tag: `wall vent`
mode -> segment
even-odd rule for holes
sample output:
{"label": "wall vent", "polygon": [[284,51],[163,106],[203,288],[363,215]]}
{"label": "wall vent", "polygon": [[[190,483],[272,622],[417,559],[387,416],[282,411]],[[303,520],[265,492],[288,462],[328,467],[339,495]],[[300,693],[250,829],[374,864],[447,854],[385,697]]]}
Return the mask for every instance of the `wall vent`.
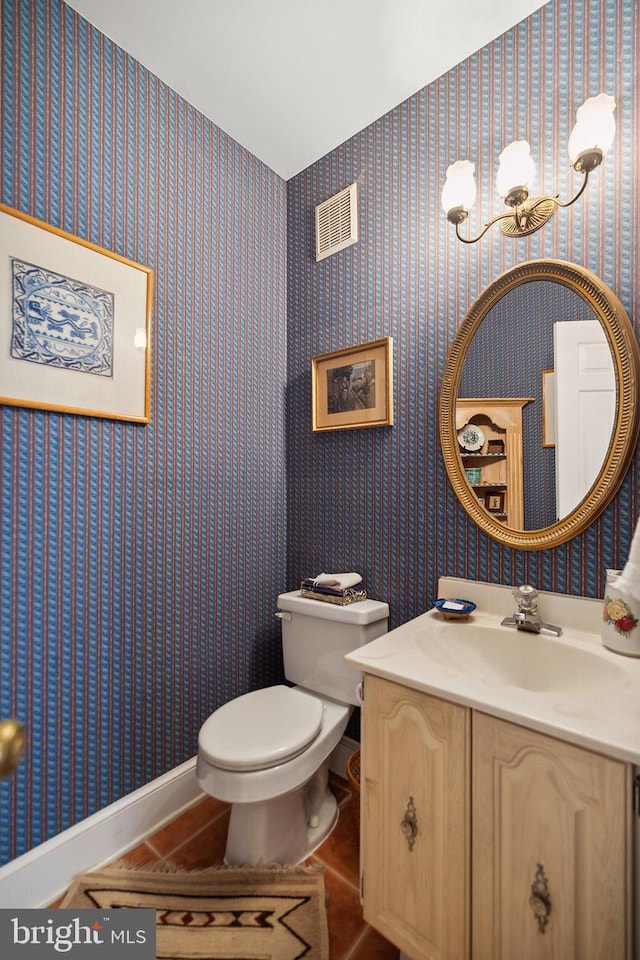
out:
{"label": "wall vent", "polygon": [[332,197],[315,207],[316,235],[316,261],[320,261],[326,257],[358,241],[357,202],[357,183],[355,182]]}

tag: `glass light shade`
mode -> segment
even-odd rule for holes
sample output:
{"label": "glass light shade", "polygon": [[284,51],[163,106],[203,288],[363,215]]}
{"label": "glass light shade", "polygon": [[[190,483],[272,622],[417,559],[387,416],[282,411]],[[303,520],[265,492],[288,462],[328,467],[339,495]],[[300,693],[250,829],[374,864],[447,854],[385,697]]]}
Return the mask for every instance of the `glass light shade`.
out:
{"label": "glass light shade", "polygon": [[506,197],[513,188],[524,186],[528,188],[530,193],[535,177],[535,164],[530,154],[530,147],[528,141],[520,140],[511,143],[501,153],[499,159],[499,166],[496,179],[497,190],[502,198]]}
{"label": "glass light shade", "polygon": [[576,113],[576,123],[570,136],[568,146],[568,153],[573,164],[579,155],[586,150],[599,148],[604,155],[612,144],[615,134],[615,120],[613,114],[615,107],[615,98],[601,92],[597,97],[589,98],[578,109]]}
{"label": "glass light shade", "polygon": [[446,179],[442,192],[441,201],[445,214],[456,207],[463,207],[469,211],[476,199],[476,185],[474,175],[475,165],[469,161],[458,160],[447,168]]}

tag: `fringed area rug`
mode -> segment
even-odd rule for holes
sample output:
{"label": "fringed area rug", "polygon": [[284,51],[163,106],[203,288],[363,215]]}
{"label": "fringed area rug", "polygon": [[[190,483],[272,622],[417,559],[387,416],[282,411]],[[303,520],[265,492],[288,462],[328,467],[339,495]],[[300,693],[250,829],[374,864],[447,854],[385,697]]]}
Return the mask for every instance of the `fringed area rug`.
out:
{"label": "fringed area rug", "polygon": [[81,875],[74,879],[60,907],[100,909],[119,908],[151,908],[156,910],[156,957],[192,960],[297,960],[329,960],[329,946],[323,873],[315,868],[256,868],[226,868],[197,871],[109,868]]}

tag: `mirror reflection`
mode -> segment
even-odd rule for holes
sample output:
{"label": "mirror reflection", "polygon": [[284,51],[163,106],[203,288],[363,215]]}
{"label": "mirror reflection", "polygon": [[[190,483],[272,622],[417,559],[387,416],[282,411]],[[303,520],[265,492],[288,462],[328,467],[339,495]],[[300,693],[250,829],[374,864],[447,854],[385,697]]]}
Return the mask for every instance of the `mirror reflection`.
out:
{"label": "mirror reflection", "polygon": [[[579,292],[552,280],[534,279],[507,292],[487,313],[470,341],[462,366],[457,394],[456,425],[462,462],[468,480],[481,503],[499,520],[519,529],[532,530],[548,526],[571,513],[593,485],[603,465],[612,435],[616,402],[616,383],[611,349],[597,313]],[[473,451],[461,441],[460,432],[468,424],[477,426],[484,442]],[[483,398],[490,398],[491,404],[482,404]],[[509,437],[512,428],[518,435]]]}
{"label": "mirror reflection", "polygon": [[482,292],[460,324],[445,363],[440,394],[440,439],[446,471],[459,502],[480,528],[505,545],[538,550],[562,543],[584,530],[615,496],[633,456],[640,426],[640,349],[625,309],[611,289],[587,268],[562,261],[545,259],[523,263],[504,272]]}

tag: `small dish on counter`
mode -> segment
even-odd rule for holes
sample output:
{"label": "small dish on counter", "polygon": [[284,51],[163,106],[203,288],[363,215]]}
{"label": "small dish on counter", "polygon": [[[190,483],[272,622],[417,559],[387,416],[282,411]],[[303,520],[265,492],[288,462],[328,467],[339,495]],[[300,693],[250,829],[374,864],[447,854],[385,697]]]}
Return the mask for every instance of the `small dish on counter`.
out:
{"label": "small dish on counter", "polygon": [[454,619],[459,620],[468,618],[471,613],[476,609],[476,604],[468,600],[453,598],[440,598],[433,601],[433,607],[446,619]]}

